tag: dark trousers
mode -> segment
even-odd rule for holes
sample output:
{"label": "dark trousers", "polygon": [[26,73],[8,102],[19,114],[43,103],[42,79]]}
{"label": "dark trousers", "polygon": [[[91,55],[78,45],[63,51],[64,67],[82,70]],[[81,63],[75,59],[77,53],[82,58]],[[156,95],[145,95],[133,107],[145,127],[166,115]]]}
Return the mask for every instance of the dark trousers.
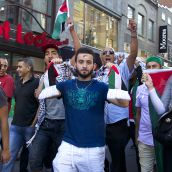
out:
{"label": "dark trousers", "polygon": [[52,162],[57,152],[59,146],[60,146],[64,132],[64,120],[56,120],[44,119],[43,123],[42,123],[38,132],[31,146],[30,159],[30,167],[32,171],[42,171],[44,164],[46,168],[48,168],[52,167]]}
{"label": "dark trousers", "polygon": [[139,154],[137,145],[135,143],[135,123],[130,121],[130,125],[129,129],[130,133],[130,138],[132,139],[133,143],[136,153],[136,160],[138,172],[141,172],[140,162],[139,161]]}
{"label": "dark trousers", "polygon": [[164,168],[164,172],[172,172],[172,147],[165,147],[164,145],[163,150],[163,158]]}
{"label": "dark trousers", "polygon": [[24,145],[21,152],[20,157],[20,172],[28,172],[27,167],[28,166],[29,152],[26,146],[27,145]]}
{"label": "dark trousers", "polygon": [[125,150],[125,148],[128,142],[130,137],[129,134],[129,129],[127,125],[127,119],[124,119],[122,120],[112,124],[108,124],[106,128],[106,142],[108,146],[111,155],[112,161],[112,165],[111,172],[124,172],[128,171],[126,169]]}

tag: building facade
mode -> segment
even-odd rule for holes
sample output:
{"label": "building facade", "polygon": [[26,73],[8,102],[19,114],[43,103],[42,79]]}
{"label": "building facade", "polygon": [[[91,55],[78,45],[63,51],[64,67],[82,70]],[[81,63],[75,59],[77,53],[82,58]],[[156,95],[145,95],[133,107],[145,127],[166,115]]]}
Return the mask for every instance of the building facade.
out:
{"label": "building facade", "polygon": [[[150,55],[156,55],[157,53],[157,32],[158,34],[157,25],[157,18],[158,12],[157,14],[158,5],[156,2],[148,0],[138,0],[136,1],[128,0],[125,4],[124,10],[122,10],[126,13],[123,13],[124,18],[125,28],[126,28],[127,24],[126,24],[129,18],[133,18],[137,21],[138,33],[138,37],[139,47],[138,56],[145,57],[145,58]],[[128,52],[127,48],[129,47],[129,33],[127,29],[125,31],[124,44],[126,52],[127,50]]]}
{"label": "building facade", "polygon": [[168,8],[162,5],[159,5],[158,12],[158,25],[161,26],[167,26],[168,31],[167,42],[167,52],[159,55],[162,57],[163,57],[165,65],[166,66],[172,66],[172,11]]}

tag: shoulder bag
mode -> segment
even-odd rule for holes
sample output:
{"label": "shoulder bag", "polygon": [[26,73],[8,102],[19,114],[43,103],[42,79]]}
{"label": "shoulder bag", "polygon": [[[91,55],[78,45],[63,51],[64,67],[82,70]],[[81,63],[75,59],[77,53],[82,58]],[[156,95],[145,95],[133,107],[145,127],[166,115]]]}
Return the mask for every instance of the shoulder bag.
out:
{"label": "shoulder bag", "polygon": [[153,132],[153,137],[164,146],[172,147],[172,110],[170,111],[169,111],[163,114],[159,120],[158,123],[157,127],[152,130]]}

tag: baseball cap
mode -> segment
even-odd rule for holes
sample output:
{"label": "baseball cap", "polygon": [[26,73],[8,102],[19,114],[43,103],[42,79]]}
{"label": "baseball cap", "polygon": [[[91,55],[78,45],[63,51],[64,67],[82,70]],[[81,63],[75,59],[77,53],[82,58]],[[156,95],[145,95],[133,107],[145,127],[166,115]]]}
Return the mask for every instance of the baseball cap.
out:
{"label": "baseball cap", "polygon": [[46,45],[42,46],[42,50],[45,54],[46,49],[51,48],[53,48],[57,50],[58,52],[59,49],[57,45],[52,43],[47,43],[49,44],[44,44]]}

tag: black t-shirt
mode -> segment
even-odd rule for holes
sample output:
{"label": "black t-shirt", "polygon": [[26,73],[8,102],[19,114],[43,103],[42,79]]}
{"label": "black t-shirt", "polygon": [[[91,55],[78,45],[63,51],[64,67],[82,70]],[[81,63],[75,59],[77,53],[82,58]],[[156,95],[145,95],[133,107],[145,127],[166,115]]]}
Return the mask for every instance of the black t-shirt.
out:
{"label": "black t-shirt", "polygon": [[1,108],[6,105],[7,105],[7,99],[4,92],[0,86],[0,108]]}
{"label": "black t-shirt", "polygon": [[35,88],[36,90],[39,84],[39,79],[34,77],[30,77],[32,78],[23,84],[21,79],[16,82],[15,92],[14,95],[16,103],[15,105],[13,121],[12,122],[13,125],[15,125],[23,127],[31,125],[33,121],[37,111],[39,102],[38,101],[35,97],[34,92],[35,94]]}

